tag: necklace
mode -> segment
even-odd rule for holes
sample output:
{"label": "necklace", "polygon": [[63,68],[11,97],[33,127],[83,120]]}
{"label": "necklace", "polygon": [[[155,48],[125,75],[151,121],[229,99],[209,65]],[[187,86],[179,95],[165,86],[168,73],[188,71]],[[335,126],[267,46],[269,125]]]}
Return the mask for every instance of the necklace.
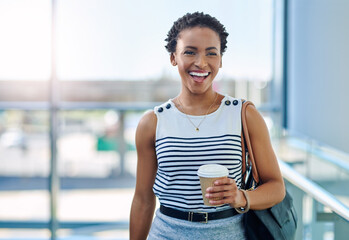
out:
{"label": "necklace", "polygon": [[216,101],[216,100],[218,96],[217,92],[214,100],[206,112],[206,113],[203,118],[199,123],[198,125],[195,125],[190,118],[185,112],[183,106],[183,104],[181,102],[179,96],[178,99],[179,104],[180,102],[180,107],[185,115],[189,121],[194,127],[197,132],[200,130],[199,128],[202,123],[206,118],[209,111]]}

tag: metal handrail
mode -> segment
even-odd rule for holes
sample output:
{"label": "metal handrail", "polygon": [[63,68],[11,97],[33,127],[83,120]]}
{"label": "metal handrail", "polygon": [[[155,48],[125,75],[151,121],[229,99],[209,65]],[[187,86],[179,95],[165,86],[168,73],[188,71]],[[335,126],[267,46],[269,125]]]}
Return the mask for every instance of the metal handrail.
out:
{"label": "metal handrail", "polygon": [[[292,139],[289,143],[290,145],[302,150],[310,153],[326,161],[331,163],[341,169],[347,171],[345,172],[349,172],[349,164],[341,159],[325,152],[318,147],[314,147],[308,146],[308,144],[303,142],[302,140],[296,139]],[[349,154],[341,152],[337,150],[335,150],[339,153],[346,156]],[[315,142],[314,140],[311,141]]]}
{"label": "metal handrail", "polygon": [[349,172],[349,164],[341,159],[333,156],[327,153],[324,153],[322,150],[318,149],[313,149],[315,150],[311,150],[311,153],[320,158],[324,159],[329,162],[337,166],[341,169],[346,171]]}
{"label": "metal handrail", "polygon": [[317,184],[309,180],[293,169],[287,164],[281,160],[279,160],[279,164],[283,177],[289,182],[305,192],[305,193],[309,195],[317,201],[321,203],[329,208],[334,212],[345,219],[345,220],[349,221],[349,208],[339,201],[330,193],[321,187]]}

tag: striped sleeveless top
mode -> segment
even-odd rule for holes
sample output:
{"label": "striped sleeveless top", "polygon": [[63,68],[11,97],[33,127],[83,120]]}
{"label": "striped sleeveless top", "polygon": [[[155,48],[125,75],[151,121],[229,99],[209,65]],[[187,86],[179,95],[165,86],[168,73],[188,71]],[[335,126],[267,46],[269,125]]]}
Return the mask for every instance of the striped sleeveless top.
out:
{"label": "striped sleeveless top", "polygon": [[[197,171],[200,166],[206,164],[220,164],[226,166],[229,171],[229,177],[236,181],[238,188],[241,186],[242,157],[241,142],[241,100],[226,95],[222,100],[218,109],[214,112],[207,115],[206,119],[202,121],[199,131],[196,131],[192,123],[188,120],[186,115],[178,110],[175,105],[171,100],[153,109],[157,117],[156,140],[155,146],[158,168],[155,181],[152,189],[162,205],[186,211],[204,211],[208,212],[215,211],[220,211],[231,207],[228,204],[216,207],[204,205],[201,190],[199,177],[197,175]],[[195,125],[198,125],[204,116],[195,116],[187,115]]]}

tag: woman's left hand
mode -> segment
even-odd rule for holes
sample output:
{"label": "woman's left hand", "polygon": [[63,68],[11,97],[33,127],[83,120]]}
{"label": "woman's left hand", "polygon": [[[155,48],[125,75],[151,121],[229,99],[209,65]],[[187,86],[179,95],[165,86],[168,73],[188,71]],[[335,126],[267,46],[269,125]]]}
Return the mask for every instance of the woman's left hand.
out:
{"label": "woman's left hand", "polygon": [[[230,206],[234,208],[247,206],[246,205],[246,200],[243,194],[238,188],[235,181],[233,179],[229,178],[222,178],[224,179],[219,179],[214,182],[214,186],[212,187],[207,188],[205,197],[209,199],[210,204],[215,205],[230,204]],[[223,198],[220,200],[213,200],[213,198],[218,198]]]}

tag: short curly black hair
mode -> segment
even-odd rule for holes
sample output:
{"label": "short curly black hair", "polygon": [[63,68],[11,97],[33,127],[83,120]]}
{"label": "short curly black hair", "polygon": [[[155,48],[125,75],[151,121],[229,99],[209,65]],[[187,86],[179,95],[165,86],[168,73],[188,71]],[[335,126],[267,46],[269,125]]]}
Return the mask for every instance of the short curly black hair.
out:
{"label": "short curly black hair", "polygon": [[227,47],[227,38],[229,34],[227,33],[225,28],[216,18],[202,12],[196,12],[192,13],[188,13],[183,16],[176,21],[174,23],[167,35],[167,38],[164,40],[168,43],[165,47],[169,53],[174,53],[176,50],[177,42],[179,34],[182,30],[195,27],[197,26],[202,27],[207,27],[213,30],[219,35],[221,44],[221,54],[223,54]]}

